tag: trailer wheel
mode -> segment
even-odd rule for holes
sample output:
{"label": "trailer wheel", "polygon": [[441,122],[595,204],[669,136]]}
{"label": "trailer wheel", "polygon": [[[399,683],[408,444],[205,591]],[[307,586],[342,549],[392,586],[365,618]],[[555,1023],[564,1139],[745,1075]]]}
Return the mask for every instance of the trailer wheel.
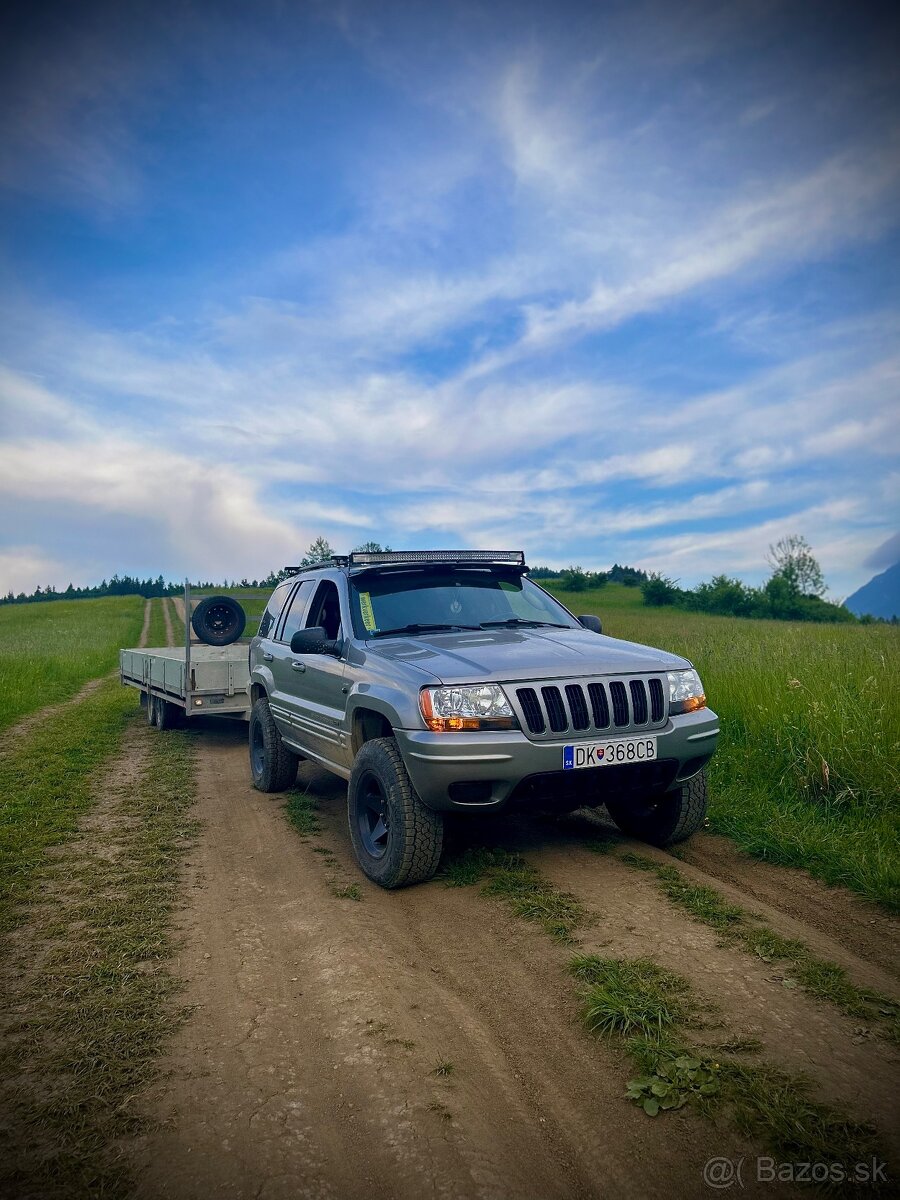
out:
{"label": "trailer wheel", "polygon": [[191,625],[198,638],[207,645],[222,646],[231,644],[240,638],[246,626],[246,615],[242,607],[234,598],[227,596],[215,596],[206,598],[200,602],[192,614]]}
{"label": "trailer wheel", "polygon": [[284,791],[295,782],[299,758],[285,746],[275,724],[266,697],[255,700],[251,711],[248,736],[250,764],[253,785],[257,790],[270,793]]}
{"label": "trailer wheel", "polygon": [[145,706],[146,717],[148,725],[156,726],[156,698],[153,694],[148,692],[145,696],[146,701]]}
{"label": "trailer wheel", "polygon": [[155,718],[154,723],[160,731],[176,727],[181,723],[182,711],[178,706],[159,697],[155,697]]}

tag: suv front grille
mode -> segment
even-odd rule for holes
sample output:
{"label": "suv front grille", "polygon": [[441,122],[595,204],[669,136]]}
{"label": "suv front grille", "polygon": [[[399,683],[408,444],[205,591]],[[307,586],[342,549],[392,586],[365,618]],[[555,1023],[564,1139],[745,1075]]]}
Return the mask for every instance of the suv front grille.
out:
{"label": "suv front grille", "polygon": [[617,733],[658,727],[664,724],[667,716],[666,693],[661,677],[627,677],[623,679],[596,680],[586,684],[579,681],[563,681],[556,685],[522,686],[508,692],[513,696],[522,727],[534,738],[551,738],[568,732],[573,736],[585,736],[613,730]]}

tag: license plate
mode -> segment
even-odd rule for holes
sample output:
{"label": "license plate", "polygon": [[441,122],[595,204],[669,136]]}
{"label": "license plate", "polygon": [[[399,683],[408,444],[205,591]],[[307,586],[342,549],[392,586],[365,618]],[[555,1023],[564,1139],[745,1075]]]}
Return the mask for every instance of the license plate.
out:
{"label": "license plate", "polygon": [[565,770],[641,763],[655,760],[657,756],[657,740],[654,736],[612,739],[595,743],[582,743],[563,747],[563,767]]}

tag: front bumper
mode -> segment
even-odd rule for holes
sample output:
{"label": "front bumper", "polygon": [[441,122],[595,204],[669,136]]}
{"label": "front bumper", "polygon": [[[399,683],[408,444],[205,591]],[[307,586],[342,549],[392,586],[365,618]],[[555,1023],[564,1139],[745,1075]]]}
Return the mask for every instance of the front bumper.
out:
{"label": "front bumper", "polygon": [[[580,786],[589,791],[589,780],[596,781],[597,804],[603,803],[603,796],[619,790],[640,767],[603,767],[572,771],[563,771],[563,747],[580,741],[602,741],[602,736],[532,742],[520,731],[477,733],[434,733],[424,730],[396,730],[397,743],[416,791],[426,805],[435,810],[489,810],[502,807],[525,781],[539,775],[545,785],[548,775],[559,774],[561,786],[573,776],[589,777]],[[657,737],[657,758],[668,767],[654,777],[661,787],[674,787],[700,771],[715,751],[719,730],[719,719],[709,708],[671,718],[662,729],[648,731],[648,735]],[[639,731],[629,730],[625,737],[641,736]]]}

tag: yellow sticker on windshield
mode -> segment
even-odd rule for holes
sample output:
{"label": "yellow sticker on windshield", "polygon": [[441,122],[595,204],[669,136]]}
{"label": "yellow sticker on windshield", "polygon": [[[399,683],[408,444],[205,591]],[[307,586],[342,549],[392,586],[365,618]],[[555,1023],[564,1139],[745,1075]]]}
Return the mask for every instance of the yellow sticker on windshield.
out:
{"label": "yellow sticker on windshield", "polygon": [[374,631],[377,627],[371,601],[370,593],[364,592],[359,593],[361,614],[364,625],[367,631]]}

